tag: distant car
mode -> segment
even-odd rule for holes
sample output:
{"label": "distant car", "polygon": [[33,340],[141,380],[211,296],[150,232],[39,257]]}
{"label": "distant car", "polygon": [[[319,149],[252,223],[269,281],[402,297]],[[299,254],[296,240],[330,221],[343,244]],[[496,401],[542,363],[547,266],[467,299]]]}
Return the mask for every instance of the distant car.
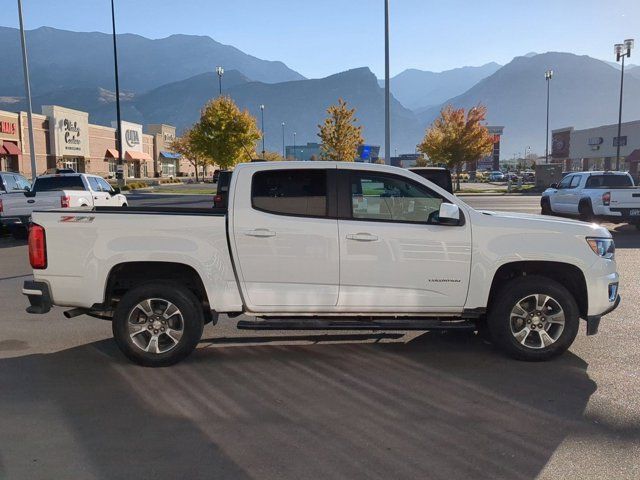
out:
{"label": "distant car", "polygon": [[522,174],[523,181],[526,182],[532,183],[535,182],[535,172],[533,171],[524,171]]}
{"label": "distant car", "polygon": [[496,171],[494,171],[489,174],[488,179],[490,181],[503,181],[505,180],[505,176],[502,172]]}
{"label": "distant car", "polygon": [[412,172],[415,173],[428,180],[450,193],[453,193],[452,178],[450,170],[440,167],[416,167],[408,169]]}
{"label": "distant car", "polygon": [[233,172],[229,170],[221,170],[218,175],[217,184],[217,190],[213,200],[214,208],[225,208],[228,203],[228,196],[231,177]]}
{"label": "distant car", "polygon": [[508,172],[504,175],[504,179],[508,181],[508,180],[512,180],[510,181],[514,182],[518,181],[518,177],[519,178],[517,174],[513,172]]}

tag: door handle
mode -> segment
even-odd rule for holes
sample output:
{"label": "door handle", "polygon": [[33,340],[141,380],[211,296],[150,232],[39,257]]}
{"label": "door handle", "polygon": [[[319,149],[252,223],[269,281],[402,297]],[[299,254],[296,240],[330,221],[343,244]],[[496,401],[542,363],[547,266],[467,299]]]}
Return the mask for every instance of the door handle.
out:
{"label": "door handle", "polygon": [[28,202],[27,203],[31,204],[36,202],[34,201],[36,200],[31,199],[26,201]]}
{"label": "door handle", "polygon": [[376,241],[378,240],[378,236],[373,234],[362,232],[361,233],[351,234],[347,234],[346,237],[347,239],[351,240],[367,242]]}
{"label": "door handle", "polygon": [[260,228],[245,232],[245,235],[254,237],[258,237],[263,238],[272,237],[276,236],[276,232],[264,228]]}

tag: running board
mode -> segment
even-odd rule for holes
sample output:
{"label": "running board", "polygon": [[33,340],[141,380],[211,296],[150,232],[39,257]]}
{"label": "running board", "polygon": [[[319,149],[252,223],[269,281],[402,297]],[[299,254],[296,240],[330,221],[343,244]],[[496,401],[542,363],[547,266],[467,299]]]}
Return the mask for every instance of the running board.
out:
{"label": "running board", "polygon": [[274,319],[255,321],[240,320],[236,328],[244,330],[372,330],[376,331],[385,330],[415,330],[419,331],[432,330],[476,330],[475,323],[465,320],[420,319],[404,320],[342,320],[313,318],[306,320]]}

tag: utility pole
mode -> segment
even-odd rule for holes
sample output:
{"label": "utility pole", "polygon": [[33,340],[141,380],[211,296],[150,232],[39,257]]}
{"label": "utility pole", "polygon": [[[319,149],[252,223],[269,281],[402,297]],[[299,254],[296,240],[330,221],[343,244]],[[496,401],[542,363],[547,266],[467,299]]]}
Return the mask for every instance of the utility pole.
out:
{"label": "utility pole", "polygon": [[549,162],[549,117],[550,95],[550,81],[553,76],[553,70],[547,70],[545,73],[545,77],[547,85],[546,113],[546,132],[545,155],[545,163],[548,164]]}
{"label": "utility pole", "polygon": [[262,159],[265,160],[265,140],[264,119],[264,110],[265,108],[264,104],[260,104],[261,115],[261,119],[262,139]]}
{"label": "utility pole", "polygon": [[35,181],[37,174],[37,168],[35,147],[32,112],[32,105],[29,74],[27,51],[24,26],[23,22],[22,5],[21,0],[18,0],[18,8],[21,42],[25,91],[27,102],[27,115],[29,135],[29,145],[31,165],[31,174],[32,182]]}
{"label": "utility pole", "polygon": [[217,66],[216,68],[216,72],[218,76],[219,82],[219,96],[221,96],[222,92],[222,77],[224,73],[224,68],[221,66]]}
{"label": "utility pole", "polygon": [[390,126],[390,95],[389,60],[389,0],[384,0],[385,2],[384,10],[385,18],[385,162],[390,162],[391,143]]}
{"label": "utility pole", "polygon": [[111,0],[112,26],[113,45],[114,55],[114,68],[115,78],[116,100],[117,128],[117,138],[116,143],[118,151],[118,156],[116,176],[119,188],[123,187],[125,183],[123,151],[122,139],[123,137],[121,116],[120,101],[119,78],[118,64],[117,47],[116,32],[115,15],[114,0]]}
{"label": "utility pole", "polygon": [[282,154],[283,160],[286,160],[285,149],[285,122],[282,122]]}

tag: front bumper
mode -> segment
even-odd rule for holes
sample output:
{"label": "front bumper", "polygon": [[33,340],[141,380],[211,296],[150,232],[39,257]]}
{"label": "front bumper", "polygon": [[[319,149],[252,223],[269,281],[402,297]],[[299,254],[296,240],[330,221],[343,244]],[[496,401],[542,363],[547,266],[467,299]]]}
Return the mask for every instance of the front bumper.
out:
{"label": "front bumper", "polygon": [[612,306],[602,313],[598,315],[587,316],[586,320],[587,324],[587,335],[593,335],[597,334],[601,318],[611,312],[617,308],[621,300],[620,295],[617,295],[615,300]]}
{"label": "front bumper", "polygon": [[43,314],[49,312],[52,306],[52,302],[50,290],[48,284],[44,282],[32,281],[25,281],[23,285],[22,293],[28,297],[30,305],[26,310],[28,313],[37,314]]}

